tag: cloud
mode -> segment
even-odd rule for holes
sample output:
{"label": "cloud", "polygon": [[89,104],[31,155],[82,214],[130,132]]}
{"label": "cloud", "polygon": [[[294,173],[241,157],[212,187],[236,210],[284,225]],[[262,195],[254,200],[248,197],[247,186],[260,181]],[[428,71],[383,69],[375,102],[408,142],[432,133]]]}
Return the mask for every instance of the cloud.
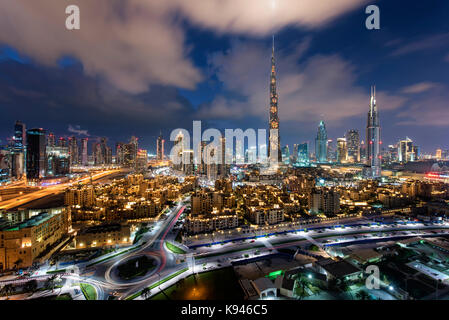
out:
{"label": "cloud", "polygon": [[449,101],[449,88],[445,85],[441,84],[426,91],[421,95],[409,101],[403,109],[397,114],[397,118],[401,120],[397,123],[400,125],[427,126],[447,127],[449,124],[449,109],[447,106],[447,101]]}
{"label": "cloud", "polygon": [[[304,46],[301,42],[293,53],[281,51],[276,53],[278,74],[279,113],[281,123],[290,122],[308,123],[317,121],[324,115],[326,121],[331,121],[336,125],[352,117],[367,114],[369,99],[369,88],[360,87],[356,83],[358,77],[356,67],[338,55],[314,55],[306,59],[302,56],[303,50],[298,50]],[[226,90],[230,92],[226,97],[222,96],[218,97],[209,104],[201,105],[196,116],[208,119],[241,119],[254,116],[264,119],[268,118],[269,92],[270,50],[254,43],[235,43],[232,49],[228,53],[214,55],[210,60],[211,65],[216,69],[218,79],[223,83]],[[381,112],[397,109],[405,102],[406,98],[388,93],[379,88],[377,95],[378,106]]]}
{"label": "cloud", "polygon": [[[7,75],[0,78],[0,109],[5,116],[0,117],[0,136],[10,136],[13,129],[14,120],[19,119],[26,123],[27,127],[41,127],[59,135],[66,135],[67,131],[77,134],[86,134],[92,136],[108,136],[112,139],[127,141],[132,134],[142,138],[145,143],[154,143],[153,139],[144,139],[152,135],[158,134],[161,128],[186,127],[191,125],[191,115],[193,108],[189,101],[180,95],[177,89],[172,87],[153,85],[147,92],[140,94],[132,94],[118,89],[98,79],[84,75],[81,69],[77,66],[68,68],[48,68],[19,63],[14,61],[0,62],[0,75]],[[27,94],[16,95],[19,92],[38,92],[42,94],[38,97]],[[83,128],[90,128],[89,132]]]}
{"label": "cloud", "polygon": [[341,0],[337,2],[333,0],[226,0],[153,0],[149,1],[135,0],[74,0],[69,3],[80,7],[81,29],[69,31],[65,27],[65,7],[69,4],[65,1],[43,0],[36,1],[28,0],[1,0],[0,5],[0,42],[18,49],[20,53],[26,55],[47,66],[55,66],[61,57],[70,56],[80,60],[86,74],[90,76],[104,78],[118,88],[133,93],[145,92],[150,85],[157,84],[192,89],[202,80],[202,75],[189,58],[189,50],[186,50],[183,19],[187,19],[194,25],[224,33],[230,32],[263,35],[269,34],[287,25],[296,25],[312,28],[319,27],[368,1],[366,0]]}
{"label": "cloud", "polygon": [[442,44],[448,43],[449,39],[449,33],[441,33],[443,34],[438,34],[419,39],[419,40],[411,42],[395,49],[391,54],[393,56],[399,56],[415,52],[441,47]]}
{"label": "cloud", "polygon": [[81,130],[81,127],[78,125],[77,124],[74,128],[73,126],[69,124],[68,129],[67,129],[69,132],[77,134],[77,135],[90,136],[88,132],[88,130]]}
{"label": "cloud", "polygon": [[408,94],[416,94],[425,92],[434,88],[438,87],[439,85],[438,83],[428,82],[421,82],[403,88],[402,87],[401,92]]}
{"label": "cloud", "polygon": [[213,29],[222,32],[244,33],[258,35],[266,35],[272,32],[288,25],[295,25],[308,28],[314,28],[319,27],[326,23],[347,12],[369,2],[366,0],[322,0],[318,1],[314,0],[247,0],[243,1],[239,0],[187,0],[170,1],[175,2],[186,16],[195,23],[204,27]]}
{"label": "cloud", "polygon": [[201,79],[201,74],[193,65],[187,56],[188,53],[184,47],[184,35],[182,30],[166,13],[159,5],[153,5],[153,1],[81,0],[75,0],[70,3],[80,5],[81,29],[69,31],[65,27],[65,7],[69,4],[65,1],[57,1],[49,0],[31,1],[1,0],[0,5],[0,43],[5,43],[17,49],[20,53],[28,55],[46,66],[56,66],[59,59],[65,56],[71,56],[81,61],[87,75],[105,78],[116,87],[132,93],[138,93],[146,91],[149,85],[155,84],[168,85],[192,89]]}

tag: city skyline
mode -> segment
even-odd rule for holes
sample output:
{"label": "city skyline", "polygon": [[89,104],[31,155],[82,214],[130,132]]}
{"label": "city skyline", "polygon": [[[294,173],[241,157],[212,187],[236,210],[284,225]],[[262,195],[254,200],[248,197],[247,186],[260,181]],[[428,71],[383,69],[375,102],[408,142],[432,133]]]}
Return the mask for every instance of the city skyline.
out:
{"label": "city skyline", "polygon": [[[334,12],[330,9],[322,9],[323,17],[312,23],[307,21],[308,12],[260,30],[254,20],[254,33],[238,23],[234,31],[224,28],[218,33],[221,27],[184,13],[188,26],[182,30],[182,39],[170,39],[177,44],[177,60],[190,76],[190,82],[173,80],[178,68],[165,68],[166,74],[158,76],[156,65],[167,66],[162,57],[148,56],[137,61],[143,63],[142,73],[128,73],[124,69],[113,76],[114,66],[100,66],[98,60],[90,61],[83,52],[77,52],[67,43],[76,33],[65,33],[67,53],[62,55],[49,38],[48,50],[33,51],[33,44],[21,42],[4,34],[1,39],[0,70],[5,76],[1,78],[1,106],[7,110],[8,117],[2,117],[0,133],[1,145],[11,136],[8,124],[20,119],[30,127],[43,127],[63,136],[109,137],[112,142],[122,141],[133,135],[140,138],[145,148],[156,154],[156,140],[161,129],[164,137],[175,127],[190,127],[191,120],[201,120],[216,128],[266,128],[266,99],[269,56],[271,49],[271,35],[276,33],[279,103],[282,145],[291,145],[314,140],[316,124],[323,118],[326,123],[329,137],[336,139],[343,136],[348,129],[355,129],[364,133],[364,119],[369,86],[375,83],[378,89],[378,102],[384,109],[381,115],[385,117],[382,133],[385,147],[409,136],[422,148],[422,152],[433,153],[439,148],[449,148],[444,138],[447,134],[445,119],[446,75],[449,65],[445,59],[449,50],[444,43],[447,36],[440,28],[444,21],[441,16],[447,4],[436,1],[422,10],[415,2],[410,3],[407,12],[401,11],[398,3],[378,2],[383,14],[381,30],[367,30],[364,26],[365,15],[362,1],[353,0],[351,4]],[[409,24],[418,13],[428,22],[425,28]],[[275,19],[284,12],[282,6],[269,13]],[[129,46],[137,53],[143,53],[142,48],[132,41]],[[84,28],[101,28],[86,18]],[[113,11],[114,20],[125,8],[124,4]],[[17,26],[17,33],[25,35],[32,31]],[[441,117],[431,117],[432,113],[422,110],[434,110]],[[171,31],[179,31],[179,25],[169,25]],[[111,38],[118,43],[132,40]],[[37,77],[42,77],[47,80],[38,84]],[[9,13],[11,8],[5,4],[4,12]],[[364,50],[350,50],[362,46]],[[18,74],[28,74],[25,79]],[[136,76],[142,81],[135,82]]]}

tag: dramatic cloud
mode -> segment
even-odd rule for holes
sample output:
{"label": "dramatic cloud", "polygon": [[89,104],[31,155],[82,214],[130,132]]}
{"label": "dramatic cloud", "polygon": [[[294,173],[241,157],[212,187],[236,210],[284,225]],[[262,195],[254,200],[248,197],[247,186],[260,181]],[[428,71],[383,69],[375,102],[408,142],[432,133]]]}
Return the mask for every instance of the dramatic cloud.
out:
{"label": "dramatic cloud", "polygon": [[185,36],[182,27],[182,18],[186,18],[194,24],[222,32],[234,32],[256,34],[267,34],[287,25],[298,25],[311,28],[320,26],[342,14],[366,2],[366,0],[341,0],[337,2],[333,0],[224,0],[153,0],[149,1],[137,0],[74,0],[69,3],[78,5],[81,13],[81,29],[69,31],[65,27],[65,8],[69,4],[65,1],[43,0],[1,0],[0,5],[0,30],[8,30],[0,33],[0,43],[7,44],[47,66],[55,66],[61,57],[68,56],[74,57],[82,62],[86,74],[90,76],[99,76],[106,79],[118,88],[134,93],[145,92],[151,84],[169,85],[191,89],[202,79],[200,72],[190,61],[184,44]]}
{"label": "dramatic cloud", "polygon": [[[281,122],[295,121],[300,123],[316,121],[323,117],[334,124],[355,116],[359,116],[367,112],[369,100],[369,88],[360,87],[356,85],[357,75],[355,67],[338,55],[314,55],[303,61],[304,44],[299,44],[296,51],[292,53],[287,53],[280,51],[276,53],[278,74],[279,112]],[[210,104],[201,107],[197,116],[210,119],[221,118],[235,119],[256,116],[266,120],[268,116],[269,92],[270,51],[265,48],[255,44],[248,44],[236,43],[230,51],[225,54],[218,54],[211,58],[211,64],[216,70],[219,79],[231,94],[217,98]],[[398,108],[405,102],[405,98],[388,94],[380,88],[377,94],[378,103],[382,112]]]}
{"label": "dramatic cloud", "polygon": [[184,34],[166,14],[164,9],[158,4],[153,5],[153,1],[80,0],[69,3],[79,5],[81,13],[81,29],[69,31],[65,27],[65,8],[69,4],[65,1],[43,0],[1,0],[0,5],[0,30],[8,30],[0,33],[0,42],[10,45],[41,63],[48,66],[55,66],[62,56],[71,56],[81,61],[87,75],[104,77],[117,87],[133,93],[144,92],[152,84],[172,85],[185,88],[193,88],[201,78],[200,72],[195,68],[187,57],[184,45]]}
{"label": "dramatic cloud", "polygon": [[78,135],[89,136],[88,130],[81,130],[81,127],[78,125],[77,125],[74,127],[71,125],[68,126],[68,130],[70,133],[74,133]]}
{"label": "dramatic cloud", "polygon": [[402,111],[397,114],[397,118],[402,120],[398,123],[401,125],[426,126],[435,126],[444,127],[449,125],[449,109],[446,102],[449,101],[449,88],[445,85],[441,84],[428,90],[422,95],[410,100],[410,101]]}
{"label": "dramatic cloud", "polygon": [[342,14],[369,2],[366,0],[318,0],[229,0],[225,1],[221,0],[178,0],[166,2],[176,2],[184,13],[194,22],[205,27],[215,29],[222,32],[234,32],[238,33],[243,32],[251,34],[265,35],[270,33],[287,25],[296,25],[309,28],[319,27]]}
{"label": "dramatic cloud", "polygon": [[438,83],[428,82],[423,82],[405,87],[400,91],[407,94],[413,94],[422,93],[437,87],[440,85]]}
{"label": "dramatic cloud", "polygon": [[409,43],[395,49],[391,54],[393,56],[399,56],[415,52],[437,48],[444,44],[449,42],[449,33],[439,34],[425,37],[415,41]]}

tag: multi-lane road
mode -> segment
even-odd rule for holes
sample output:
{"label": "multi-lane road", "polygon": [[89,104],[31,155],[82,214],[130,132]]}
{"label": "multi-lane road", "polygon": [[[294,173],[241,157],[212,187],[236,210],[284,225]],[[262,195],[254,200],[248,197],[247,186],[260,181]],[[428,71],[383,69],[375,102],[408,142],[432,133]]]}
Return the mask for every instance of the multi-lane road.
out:
{"label": "multi-lane road", "polygon": [[116,174],[121,172],[120,168],[115,170],[109,170],[100,172],[92,175],[92,177],[89,176],[80,178],[76,180],[51,186],[39,187],[39,189],[33,192],[28,193],[21,195],[19,194],[18,196],[11,199],[0,202],[0,210],[9,210],[26,204],[30,202],[63,192],[66,188],[72,185],[82,183],[80,184],[87,183],[91,180],[94,181]]}

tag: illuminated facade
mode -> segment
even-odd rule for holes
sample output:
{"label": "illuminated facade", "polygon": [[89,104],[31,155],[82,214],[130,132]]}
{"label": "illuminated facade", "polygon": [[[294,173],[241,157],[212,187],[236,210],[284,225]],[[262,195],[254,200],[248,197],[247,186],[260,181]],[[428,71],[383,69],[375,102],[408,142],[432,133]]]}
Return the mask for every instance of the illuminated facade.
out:
{"label": "illuminated facade", "polygon": [[316,161],[319,163],[326,163],[328,159],[327,160],[328,143],[326,127],[324,121],[320,121],[320,123],[318,129],[317,136],[315,141],[315,145]]}
{"label": "illuminated facade", "polygon": [[376,178],[381,176],[381,160],[380,147],[381,143],[380,138],[380,128],[378,112],[376,101],[376,90],[374,85],[371,89],[370,108],[368,113],[367,124],[366,136],[367,144],[367,164],[369,168],[367,172],[367,176],[371,178]]}
{"label": "illuminated facade", "polygon": [[276,73],[274,53],[274,36],[273,38],[273,42],[271,64],[270,90],[270,107],[269,126],[270,130],[269,135],[268,156],[270,160],[270,163],[275,162],[279,163],[282,162],[281,146],[280,141],[279,127],[278,104],[278,98],[276,80]]}

